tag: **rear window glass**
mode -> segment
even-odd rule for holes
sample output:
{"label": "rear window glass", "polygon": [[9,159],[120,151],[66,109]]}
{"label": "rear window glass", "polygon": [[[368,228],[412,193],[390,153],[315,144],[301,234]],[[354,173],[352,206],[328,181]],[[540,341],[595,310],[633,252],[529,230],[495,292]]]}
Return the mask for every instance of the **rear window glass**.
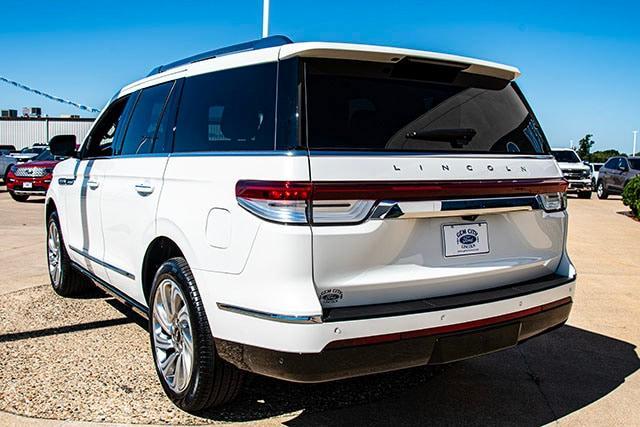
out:
{"label": "rear window glass", "polygon": [[262,150],[274,150],[276,87],[276,63],[270,63],[216,72],[187,78],[184,85],[178,116],[175,138],[174,151],[180,152]]}
{"label": "rear window glass", "polygon": [[552,151],[552,154],[558,162],[572,163],[576,163],[580,162],[580,160],[576,153],[572,151]]}
{"label": "rear window glass", "polygon": [[487,79],[460,72],[461,68],[450,68],[439,66],[409,68],[406,64],[385,64],[371,73],[371,65],[359,66],[357,61],[324,61],[320,67],[318,63],[307,63],[306,81],[307,85],[307,106],[308,144],[310,149],[324,150],[373,151],[420,151],[531,154],[548,153],[548,145],[538,123],[514,84],[496,79],[487,83]]}

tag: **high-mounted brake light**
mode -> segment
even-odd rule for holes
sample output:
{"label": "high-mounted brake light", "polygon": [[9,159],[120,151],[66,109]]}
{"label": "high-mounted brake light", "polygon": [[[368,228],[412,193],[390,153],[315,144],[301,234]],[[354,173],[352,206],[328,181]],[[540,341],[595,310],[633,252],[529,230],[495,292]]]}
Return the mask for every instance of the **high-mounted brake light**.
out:
{"label": "high-mounted brake light", "polygon": [[299,224],[352,224],[364,221],[380,201],[415,201],[448,200],[476,198],[537,196],[546,211],[562,210],[566,206],[562,194],[566,191],[567,183],[564,179],[528,179],[522,180],[399,182],[335,182],[273,181],[241,180],[236,185],[236,197],[239,204],[252,213],[266,220],[282,223]]}

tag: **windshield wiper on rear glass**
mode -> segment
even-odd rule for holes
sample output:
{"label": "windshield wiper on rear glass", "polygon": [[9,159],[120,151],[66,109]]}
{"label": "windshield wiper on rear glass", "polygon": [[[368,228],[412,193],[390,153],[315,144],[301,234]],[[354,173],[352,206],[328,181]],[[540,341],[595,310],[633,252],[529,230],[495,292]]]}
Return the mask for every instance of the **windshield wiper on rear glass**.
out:
{"label": "windshield wiper on rear glass", "polygon": [[468,128],[455,128],[453,129],[441,129],[425,130],[408,132],[405,136],[408,139],[413,139],[429,141],[448,142],[455,148],[461,148],[470,142],[477,133],[474,129]]}

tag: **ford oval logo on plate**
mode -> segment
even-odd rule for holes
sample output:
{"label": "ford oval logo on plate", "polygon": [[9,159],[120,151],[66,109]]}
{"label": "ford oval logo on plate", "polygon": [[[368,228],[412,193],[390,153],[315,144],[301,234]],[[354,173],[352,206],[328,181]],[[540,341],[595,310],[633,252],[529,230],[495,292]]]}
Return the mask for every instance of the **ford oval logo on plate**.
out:
{"label": "ford oval logo on plate", "polygon": [[470,245],[476,242],[477,241],[477,237],[475,235],[471,234],[464,234],[458,238],[459,243],[466,245]]}

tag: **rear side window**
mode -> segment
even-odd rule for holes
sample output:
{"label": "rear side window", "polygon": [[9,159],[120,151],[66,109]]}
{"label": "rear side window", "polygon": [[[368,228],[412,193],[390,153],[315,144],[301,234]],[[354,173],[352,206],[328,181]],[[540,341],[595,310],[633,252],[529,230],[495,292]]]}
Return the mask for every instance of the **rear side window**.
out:
{"label": "rear side window", "polygon": [[274,132],[276,93],[276,63],[269,63],[206,74],[187,78],[184,84],[178,115],[174,146],[174,152],[231,151],[254,150],[274,150]]}
{"label": "rear side window", "polygon": [[306,66],[308,145],[311,150],[471,152],[476,153],[543,154],[549,151],[548,144],[538,123],[516,86],[508,81],[467,74],[455,67],[405,62],[394,64],[365,63],[356,61],[308,60]]}
{"label": "rear side window", "polygon": [[144,89],[140,94],[130,119],[120,150],[119,155],[128,155],[143,154],[152,152],[154,142],[156,138],[159,121],[165,108],[166,102],[173,86],[175,82],[169,82]]}

